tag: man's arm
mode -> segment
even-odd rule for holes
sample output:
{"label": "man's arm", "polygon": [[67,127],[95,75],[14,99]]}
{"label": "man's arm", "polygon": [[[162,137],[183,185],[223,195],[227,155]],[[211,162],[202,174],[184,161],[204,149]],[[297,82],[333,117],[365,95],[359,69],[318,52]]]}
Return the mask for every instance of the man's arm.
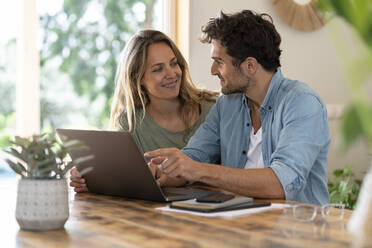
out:
{"label": "man's arm", "polygon": [[[324,190],[327,192],[327,153],[330,141],[328,126],[328,119],[325,107],[317,96],[309,94],[301,94],[287,101],[286,108],[283,112],[282,122],[283,124],[275,150],[271,155],[270,160],[270,167],[274,172],[281,183],[285,193],[286,200],[296,200],[299,193],[305,189],[309,185],[313,191],[309,197],[319,197]],[[310,173],[311,175],[312,180],[309,180]]]}
{"label": "man's arm", "polygon": [[280,182],[271,168],[255,169],[251,169],[247,170],[243,169],[231,168],[223,166],[208,164],[201,164],[204,168],[205,172],[201,173],[200,181],[237,194],[256,198],[279,199],[285,199],[285,195],[282,186]]}
{"label": "man's arm", "polygon": [[154,164],[162,164],[161,169],[164,174],[161,181],[157,180],[161,185],[170,186],[168,180],[183,179],[187,181],[196,181],[203,182],[208,184],[237,194],[258,198],[269,198],[284,199],[284,191],[278,179],[273,171],[269,168],[244,170],[217,165],[198,162],[193,160],[176,148],[165,148],[146,153],[145,156],[154,158],[150,161]]}

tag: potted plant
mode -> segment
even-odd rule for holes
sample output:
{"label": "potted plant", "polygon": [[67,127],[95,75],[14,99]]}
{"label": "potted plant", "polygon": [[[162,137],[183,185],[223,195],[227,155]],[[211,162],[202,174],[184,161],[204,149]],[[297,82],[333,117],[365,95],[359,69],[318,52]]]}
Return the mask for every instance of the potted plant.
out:
{"label": "potted plant", "polygon": [[[368,0],[318,0],[318,6],[321,11],[330,17],[335,16],[342,18],[354,30],[357,35],[357,39],[353,38],[353,45],[355,48],[355,43],[360,43],[358,49],[350,49],[350,44],[347,43],[350,37],[349,33],[347,38],[341,30],[333,30],[336,42],[336,47],[343,56],[345,69],[348,79],[349,90],[352,97],[352,102],[344,113],[342,124],[342,133],[344,140],[344,144],[348,147],[359,138],[363,138],[368,145],[370,154],[372,154],[372,104],[371,99],[368,95],[368,86],[371,82],[372,68],[372,1]],[[371,243],[372,237],[372,162],[369,169],[363,180],[360,191],[355,210],[352,215],[348,224],[348,230],[356,239],[359,244],[366,243]]]}
{"label": "potted plant", "polygon": [[[4,151],[11,155],[13,159],[6,159],[7,164],[22,178],[18,181],[16,212],[16,219],[22,229],[38,231],[45,230],[59,229],[63,227],[69,216],[68,196],[67,181],[65,177],[68,170],[75,166],[92,158],[94,156],[89,156],[81,157],[72,161],[67,154],[72,151],[87,149],[81,142],[74,140],[67,142],[63,144],[54,134],[43,134],[41,135],[35,135],[29,138],[24,138],[17,136],[9,142],[11,146]],[[81,172],[79,176],[87,172],[92,168],[87,168],[87,170]]]}

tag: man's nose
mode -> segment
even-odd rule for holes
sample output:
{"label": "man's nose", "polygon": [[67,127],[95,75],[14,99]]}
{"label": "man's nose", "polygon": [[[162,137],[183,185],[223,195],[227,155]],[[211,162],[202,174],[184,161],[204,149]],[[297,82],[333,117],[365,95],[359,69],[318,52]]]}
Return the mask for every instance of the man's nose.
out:
{"label": "man's nose", "polygon": [[214,60],[211,67],[211,74],[213,75],[217,75],[216,63]]}

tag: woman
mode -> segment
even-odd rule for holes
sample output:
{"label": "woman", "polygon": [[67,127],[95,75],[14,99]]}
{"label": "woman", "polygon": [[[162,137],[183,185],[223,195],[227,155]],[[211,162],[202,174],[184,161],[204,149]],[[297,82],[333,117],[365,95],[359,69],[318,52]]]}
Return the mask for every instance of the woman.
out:
{"label": "woman", "polygon": [[[218,97],[218,93],[196,88],[191,80],[187,63],[179,50],[169,37],[159,31],[151,30],[142,30],[130,39],[123,51],[116,75],[116,87],[113,100],[110,119],[110,129],[125,131],[131,132],[141,152],[143,153],[161,148],[170,147],[182,148],[186,145],[188,140],[201,124]],[[78,177],[73,179],[70,184],[78,192],[88,192],[84,178]],[[78,170],[72,169],[71,174],[76,174]]]}

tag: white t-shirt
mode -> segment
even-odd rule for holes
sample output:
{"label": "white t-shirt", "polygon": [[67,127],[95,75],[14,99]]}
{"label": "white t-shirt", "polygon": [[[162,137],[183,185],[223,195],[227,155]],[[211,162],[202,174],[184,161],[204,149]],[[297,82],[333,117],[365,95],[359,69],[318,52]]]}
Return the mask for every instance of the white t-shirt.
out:
{"label": "white t-shirt", "polygon": [[247,153],[247,160],[244,168],[246,169],[263,168],[264,168],[263,158],[262,153],[262,128],[259,129],[255,135],[254,132],[253,127],[250,134],[250,138],[249,149]]}

